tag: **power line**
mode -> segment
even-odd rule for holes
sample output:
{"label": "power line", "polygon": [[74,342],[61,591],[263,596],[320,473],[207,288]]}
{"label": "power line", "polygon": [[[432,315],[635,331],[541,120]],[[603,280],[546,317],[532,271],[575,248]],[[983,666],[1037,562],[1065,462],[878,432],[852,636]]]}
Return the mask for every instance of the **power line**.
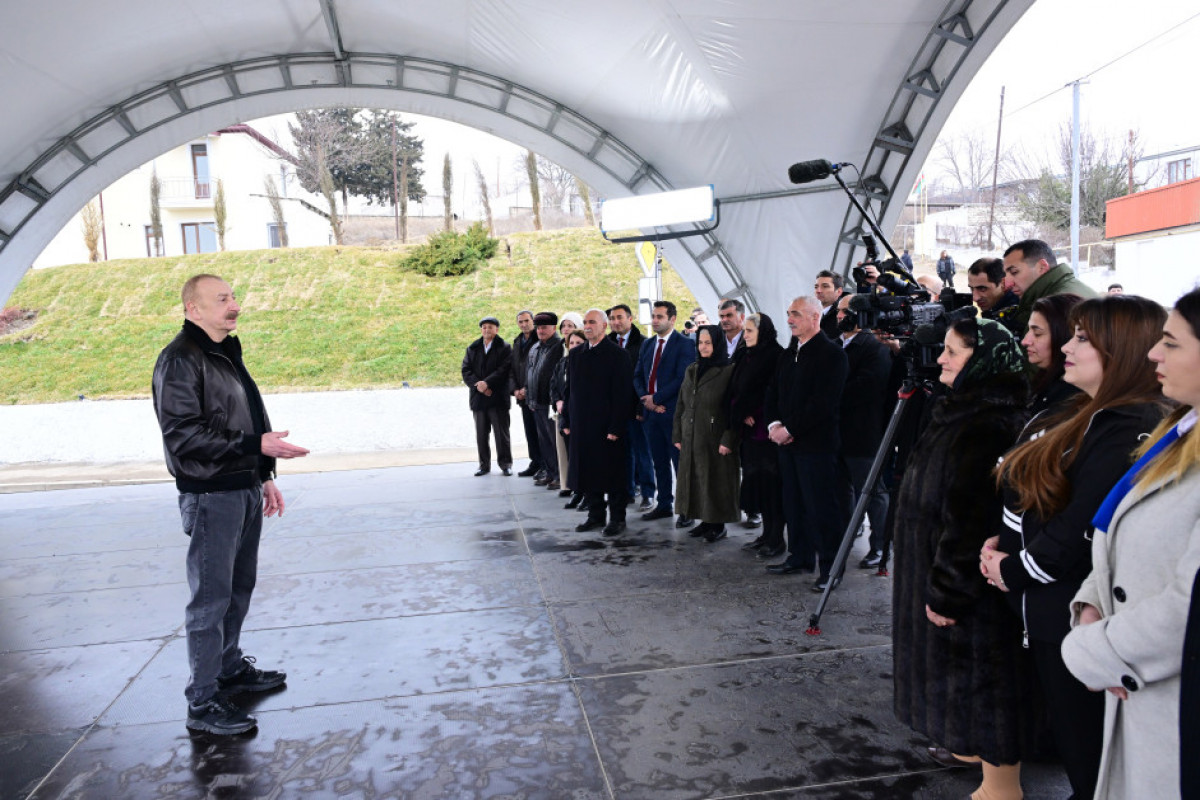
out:
{"label": "power line", "polygon": [[1010,112],[1005,116],[1010,117],[1054,95],[1078,81],[1084,81],[1156,41],[1166,35],[1175,31],[1179,28],[1200,17],[1200,13],[1196,13],[1180,22],[1176,23],[1133,48],[1077,79],[1069,82],[1026,104]]}

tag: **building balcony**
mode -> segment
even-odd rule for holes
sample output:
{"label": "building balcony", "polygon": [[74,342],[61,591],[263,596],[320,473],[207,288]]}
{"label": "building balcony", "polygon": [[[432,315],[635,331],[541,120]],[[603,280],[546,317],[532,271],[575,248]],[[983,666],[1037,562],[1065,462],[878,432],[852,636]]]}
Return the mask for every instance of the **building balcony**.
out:
{"label": "building balcony", "polygon": [[211,208],[213,204],[212,194],[213,190],[212,182],[189,177],[169,177],[160,179],[160,205],[165,208]]}

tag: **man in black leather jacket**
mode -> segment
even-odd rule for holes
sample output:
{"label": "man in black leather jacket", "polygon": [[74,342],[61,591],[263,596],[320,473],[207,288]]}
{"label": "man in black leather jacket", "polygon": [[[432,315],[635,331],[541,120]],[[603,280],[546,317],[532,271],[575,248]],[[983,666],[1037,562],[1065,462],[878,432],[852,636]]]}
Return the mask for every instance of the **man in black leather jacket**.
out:
{"label": "man in black leather jacket", "polygon": [[305,456],[309,451],[284,441],[288,431],[272,432],[259,390],[242,362],[240,341],[228,335],[235,330],[240,309],[229,285],[218,276],[203,274],[189,278],[182,291],[185,319],[182,330],[160,354],[153,373],[153,402],[163,436],[166,465],[176,481],[184,532],[191,537],[187,559],[187,574],[191,597],[185,614],[190,678],[185,694],[189,702],[186,727],[220,735],[243,733],[253,728],[257,722],[229,700],[234,694],[275,689],[287,681],[284,672],[258,670],[239,648],[239,636],[256,579],[257,555],[263,517],[284,513],[284,500],[273,480],[275,459]]}

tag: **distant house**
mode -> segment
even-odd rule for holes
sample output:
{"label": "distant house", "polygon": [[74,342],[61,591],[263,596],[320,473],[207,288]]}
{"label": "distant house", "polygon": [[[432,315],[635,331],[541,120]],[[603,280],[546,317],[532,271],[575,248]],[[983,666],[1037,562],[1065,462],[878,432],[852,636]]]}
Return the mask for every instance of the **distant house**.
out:
{"label": "distant house", "polygon": [[1115,282],[1121,282],[1127,291],[1146,295],[1168,306],[1180,296],[1196,286],[1200,271],[1197,267],[1197,255],[1200,251],[1200,177],[1169,183],[1160,187],[1109,200],[1106,209],[1106,238],[1115,243]]}
{"label": "distant house", "polygon": [[[218,245],[214,208],[218,179],[222,183],[227,208],[226,250],[242,250],[280,247],[281,233],[272,212],[263,181],[269,177],[280,194],[288,242],[292,247],[330,244],[331,234],[323,198],[301,190],[293,165],[286,160],[284,149],[248,125],[235,125],[176,147],[132,171],[106,188],[95,202],[102,203],[104,227],[101,249],[101,259],[171,256],[217,251]],[[36,268],[83,262],[89,259],[77,214],[33,262]],[[150,181],[155,170],[159,179],[162,238],[157,242],[151,232],[150,207]]]}
{"label": "distant house", "polygon": [[1187,181],[1200,176],[1200,146],[1192,146],[1141,157],[1135,164],[1134,172],[1136,180],[1147,189]]}

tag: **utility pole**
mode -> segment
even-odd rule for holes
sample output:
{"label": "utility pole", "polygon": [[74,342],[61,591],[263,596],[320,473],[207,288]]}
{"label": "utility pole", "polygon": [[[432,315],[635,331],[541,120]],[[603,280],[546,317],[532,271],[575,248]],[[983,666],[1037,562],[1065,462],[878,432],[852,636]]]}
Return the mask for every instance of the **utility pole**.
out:
{"label": "utility pole", "polygon": [[1080,92],[1081,80],[1072,81],[1073,91],[1072,163],[1072,187],[1070,221],[1071,255],[1071,264],[1073,272],[1078,276],[1079,240],[1080,188]]}
{"label": "utility pole", "polygon": [[397,166],[397,128],[394,116],[392,122],[392,163],[393,171],[393,199],[395,234],[395,239],[400,240],[399,196]]}
{"label": "utility pole", "polygon": [[1002,85],[1000,96],[1000,103],[998,121],[991,196],[989,212],[989,217],[987,241],[987,248],[989,252],[993,250],[993,229],[998,177],[998,169],[1000,150],[1005,88]]}

